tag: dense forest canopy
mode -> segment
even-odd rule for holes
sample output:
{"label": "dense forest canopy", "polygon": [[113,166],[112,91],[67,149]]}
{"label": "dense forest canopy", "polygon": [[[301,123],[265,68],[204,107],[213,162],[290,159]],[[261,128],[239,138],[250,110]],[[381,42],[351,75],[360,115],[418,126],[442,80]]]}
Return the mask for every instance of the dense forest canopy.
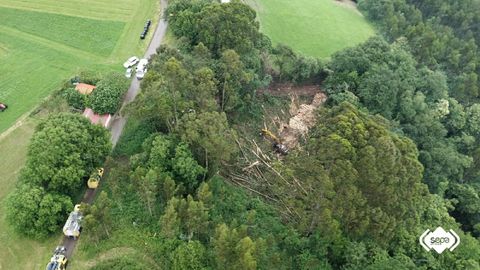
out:
{"label": "dense forest canopy", "polygon": [[[407,54],[411,53],[416,60],[407,65],[418,75],[411,74],[403,78],[398,77],[401,73],[395,71],[396,67],[381,70],[377,66],[385,60],[377,57],[374,66],[361,62],[341,72],[342,76],[351,72],[360,76],[345,80],[351,89],[339,95],[351,97],[353,92],[369,110],[399,122],[401,130],[415,141],[420,151],[420,159],[425,167],[425,181],[429,186],[431,191],[448,198],[456,208],[451,212],[464,228],[478,236],[480,207],[474,202],[479,197],[478,158],[479,141],[478,124],[478,97],[480,66],[480,58],[478,54],[480,6],[479,1],[403,1],[373,1],[365,0],[359,2],[359,6],[372,20],[378,24],[387,39],[394,41],[394,46],[402,48]],[[382,87],[373,72],[383,72],[382,79],[389,82]],[[413,102],[404,101],[408,93],[415,94]],[[379,95],[375,95],[372,100],[371,90],[376,94],[380,92],[383,100],[377,100]],[[407,61],[398,62],[397,66],[403,69]],[[334,92],[341,93],[336,85],[330,84]],[[417,88],[412,90],[405,91],[398,87]],[[344,62],[352,58],[343,54]],[[365,47],[356,53],[370,49]],[[354,85],[351,81],[359,84]]]}
{"label": "dense forest canopy", "polygon": [[[178,39],[179,50],[163,46],[152,60],[151,70],[142,83],[143,91],[128,110],[136,121],[154,127],[155,134],[148,135],[141,131],[129,139],[144,141],[130,160],[130,172],[119,181],[128,181],[134,193],[118,193],[117,183],[112,183],[112,195],[115,200],[139,201],[134,207],[147,209],[148,217],[132,213],[148,233],[159,232],[160,238],[150,256],[157,258],[159,253],[172,255],[157,260],[170,269],[479,269],[480,246],[477,238],[479,219],[477,170],[479,129],[475,120],[480,118],[479,106],[475,104],[477,84],[477,61],[473,35],[455,35],[453,29],[449,39],[430,34],[450,27],[456,29],[450,19],[433,19],[434,10],[423,16],[425,7],[401,1],[360,1],[360,7],[384,30],[386,39],[375,37],[356,47],[339,52],[327,63],[299,55],[283,44],[273,48],[267,37],[261,34],[252,9],[236,1],[230,4],[179,0],[171,3],[167,11],[172,31]],[[284,158],[276,161],[262,175],[269,181],[244,183],[241,189],[230,187],[228,173],[235,169],[232,165],[245,152],[236,146],[245,134],[237,128],[250,121],[258,122],[258,106],[263,104],[255,91],[272,80],[279,82],[309,83],[322,81],[330,100],[316,113],[317,125],[310,131],[307,143]],[[418,243],[418,237],[425,229],[437,226],[451,227],[461,234],[462,244],[455,252],[438,256],[425,252]],[[119,260],[104,265],[129,264],[133,261]],[[427,42],[426,37],[432,38],[442,50]],[[258,193],[264,200],[248,201]],[[458,54],[457,58],[444,58],[453,52]],[[111,172],[117,176],[122,169],[117,167]],[[420,29],[432,29],[427,37]],[[389,16],[397,16],[396,20],[388,21]],[[99,239],[108,239],[104,232]]]}
{"label": "dense forest canopy", "polygon": [[[338,52],[327,63],[301,55],[284,45],[272,46],[268,38],[260,32],[255,10],[239,1],[224,4],[206,0],[171,0],[166,13],[177,47],[162,45],[152,59],[139,96],[122,113],[129,114],[129,123],[112,156],[107,159],[104,187],[93,205],[83,205],[85,235],[84,252],[92,256],[113,248],[128,247],[133,252],[99,262],[92,269],[384,269],[480,269],[480,176],[477,169],[480,159],[480,105],[478,101],[479,72],[478,41],[478,1],[449,1],[367,0],[359,1],[360,8],[384,33],[355,47]],[[27,164],[22,172],[19,186],[8,200],[9,219],[23,234],[45,236],[57,230],[62,216],[73,207],[72,197],[79,192],[81,183],[92,169],[101,164],[110,150],[107,132],[77,115],[63,114],[50,118],[40,125],[31,143]],[[272,83],[321,84],[329,100],[313,113],[316,122],[302,142],[286,156],[275,155],[270,145],[259,141],[257,131],[264,127],[270,100],[276,109],[288,111],[284,98],[258,92],[267,87]],[[462,241],[455,251],[438,254],[425,251],[417,241],[424,230],[439,227],[456,230]],[[105,110],[117,108],[119,91],[109,105]],[[251,170],[265,181],[256,181],[248,174]],[[73,106],[82,101],[65,94]],[[242,164],[249,155],[255,162]],[[66,172],[76,176],[73,180],[65,177]]]}
{"label": "dense forest canopy", "polygon": [[478,101],[480,82],[478,76],[480,72],[480,57],[479,53],[480,31],[480,4],[477,0],[461,1],[450,0],[440,1],[419,1],[397,0],[380,1],[372,0],[359,0],[359,8],[364,11],[370,19],[377,23],[385,37],[392,41],[402,37],[406,38],[409,50],[415,56],[419,63],[435,70],[442,70],[446,75],[449,83],[451,95],[465,104],[472,104]]}
{"label": "dense forest canopy", "polygon": [[[177,255],[168,262],[175,265],[182,256],[198,263],[220,269],[241,254],[249,261],[230,263],[234,269],[438,269],[478,269],[480,249],[477,239],[461,232],[462,244],[455,253],[439,257],[424,252],[418,244],[418,236],[427,228],[440,225],[461,231],[459,225],[475,234],[478,214],[475,201],[478,196],[475,171],[478,130],[476,124],[477,106],[465,100],[467,95],[457,95],[454,87],[468,88],[458,76],[473,76],[472,70],[464,69],[449,73],[447,63],[420,58],[411,48],[410,37],[402,34],[386,40],[376,37],[356,47],[336,53],[327,64],[299,55],[283,45],[274,48],[260,32],[251,9],[237,2],[222,5],[205,1],[179,1],[172,2],[167,12],[173,32],[179,39],[179,50],[162,47],[152,62],[152,70],[143,83],[143,91],[128,111],[139,120],[154,124],[158,131],[174,135],[173,142],[187,144],[200,169],[195,181],[186,181],[174,174],[162,179],[161,174],[139,169],[146,176],[134,176],[143,181],[160,177],[150,186],[164,186],[164,191],[157,195],[162,201],[160,225],[163,236],[171,239],[178,235],[192,245],[179,248],[192,250],[190,255]],[[241,135],[234,129],[246,119],[255,119],[256,106],[262,102],[254,92],[272,80],[297,83],[316,82],[325,78],[324,87],[329,95],[328,104],[318,112],[316,126],[311,130],[306,144],[275,163],[274,170],[263,171],[269,183],[246,183],[247,190],[260,191],[269,198],[266,202],[280,212],[261,216],[277,221],[264,231],[270,248],[261,250],[264,237],[251,228],[244,233],[240,224],[227,218],[235,212],[211,212],[222,202],[211,199],[208,204],[199,197],[199,192],[205,193],[206,186],[200,183],[220,170],[232,171],[228,165],[242,154],[235,145]],[[189,206],[210,209],[194,218],[203,229],[194,228],[180,216],[187,215]],[[221,252],[217,245],[229,242],[229,246],[245,247],[242,251]],[[292,233],[287,239],[277,230],[278,220]],[[219,25],[229,34],[217,36],[212,25]],[[216,185],[229,179],[215,178],[207,183]],[[193,254],[211,255],[210,259],[203,260]],[[219,239],[231,234],[235,240]],[[166,192],[173,195],[166,201]],[[144,144],[143,152],[150,148]],[[213,11],[211,18],[205,17]],[[235,41],[242,36],[242,42]]]}

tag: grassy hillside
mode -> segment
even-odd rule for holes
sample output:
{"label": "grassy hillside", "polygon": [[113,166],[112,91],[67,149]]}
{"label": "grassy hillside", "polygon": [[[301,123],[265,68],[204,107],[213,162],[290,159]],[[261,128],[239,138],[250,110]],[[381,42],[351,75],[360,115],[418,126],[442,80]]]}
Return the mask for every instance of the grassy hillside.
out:
{"label": "grassy hillside", "polygon": [[0,75],[0,101],[8,104],[10,108],[0,115],[0,133],[6,130],[21,116],[31,110],[64,80],[80,70],[91,69],[102,71],[121,68],[121,63],[132,54],[141,55],[149,42],[138,39],[146,19],[157,19],[158,0],[25,0],[21,1],[11,0],[0,0]]}
{"label": "grassy hillside", "polygon": [[333,0],[246,0],[244,1],[257,10],[261,25],[261,30],[269,36],[275,44],[282,43],[289,45],[297,51],[307,55],[323,58],[326,58],[335,52],[347,47],[355,45],[364,41],[374,33],[373,29],[359,12],[353,5]]}

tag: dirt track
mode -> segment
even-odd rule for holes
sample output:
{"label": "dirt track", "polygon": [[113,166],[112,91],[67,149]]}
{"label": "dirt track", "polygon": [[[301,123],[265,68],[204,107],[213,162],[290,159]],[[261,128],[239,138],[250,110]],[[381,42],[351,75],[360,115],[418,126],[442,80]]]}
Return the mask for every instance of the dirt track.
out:
{"label": "dirt track", "polygon": [[[160,46],[163,39],[166,33],[168,22],[163,19],[163,15],[164,11],[167,6],[167,0],[160,0],[161,4],[160,19],[153,36],[147,49],[145,53],[144,58],[149,59],[152,55],[156,53],[156,49]],[[110,129],[111,131],[111,139],[113,146],[117,143],[120,136],[127,120],[125,116],[116,115]],[[125,96],[122,108],[129,103],[134,100],[140,89],[140,81],[135,78],[134,77],[128,91]],[[70,259],[73,255],[77,241],[70,238],[64,237],[61,245],[65,246],[67,250],[66,258]],[[87,189],[87,190],[83,197],[82,202],[90,204],[93,202],[97,190]]]}

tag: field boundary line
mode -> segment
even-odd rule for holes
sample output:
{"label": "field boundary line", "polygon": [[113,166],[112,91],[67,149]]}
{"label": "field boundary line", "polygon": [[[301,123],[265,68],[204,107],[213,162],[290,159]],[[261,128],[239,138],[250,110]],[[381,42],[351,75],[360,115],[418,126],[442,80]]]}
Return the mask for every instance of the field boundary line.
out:
{"label": "field boundary line", "polygon": [[39,9],[33,8],[31,8],[23,6],[16,6],[12,4],[10,4],[0,3],[0,7],[11,9],[15,9],[19,10],[30,11],[34,12],[51,14],[62,15],[72,17],[77,17],[81,18],[97,20],[102,21],[113,21],[124,22],[128,22],[128,19],[126,15],[125,16],[120,16],[113,18],[107,18],[100,13],[97,14],[99,15],[93,16],[88,16],[81,14],[75,14],[75,15],[68,13],[56,12],[44,9],[38,8]]}
{"label": "field boundary line", "polygon": [[11,133],[24,124],[25,121],[29,116],[36,108],[35,106],[35,108],[30,111],[29,111],[22,115],[16,120],[14,124],[0,134],[0,141],[1,141]]}
{"label": "field boundary line", "polygon": [[80,57],[86,60],[93,59],[101,59],[105,61],[107,58],[103,56],[93,54],[67,45],[56,42],[31,34],[6,26],[0,25],[0,32],[12,35],[21,39],[39,44],[47,47],[52,49],[56,51],[66,53],[78,57]]}

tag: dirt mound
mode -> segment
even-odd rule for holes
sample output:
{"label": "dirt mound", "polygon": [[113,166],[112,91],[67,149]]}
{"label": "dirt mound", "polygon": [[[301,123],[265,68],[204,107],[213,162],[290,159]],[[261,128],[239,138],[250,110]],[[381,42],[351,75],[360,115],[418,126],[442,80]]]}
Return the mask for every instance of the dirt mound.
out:
{"label": "dirt mound", "polygon": [[289,120],[288,124],[283,124],[281,129],[279,133],[283,143],[289,148],[291,149],[297,146],[300,138],[305,138],[308,133],[309,129],[314,126],[316,122],[315,111],[321,105],[326,101],[327,97],[324,92],[320,92],[315,95],[311,104],[302,104],[298,105],[297,99],[295,96],[291,96],[291,100],[292,100],[289,111],[292,117]]}

